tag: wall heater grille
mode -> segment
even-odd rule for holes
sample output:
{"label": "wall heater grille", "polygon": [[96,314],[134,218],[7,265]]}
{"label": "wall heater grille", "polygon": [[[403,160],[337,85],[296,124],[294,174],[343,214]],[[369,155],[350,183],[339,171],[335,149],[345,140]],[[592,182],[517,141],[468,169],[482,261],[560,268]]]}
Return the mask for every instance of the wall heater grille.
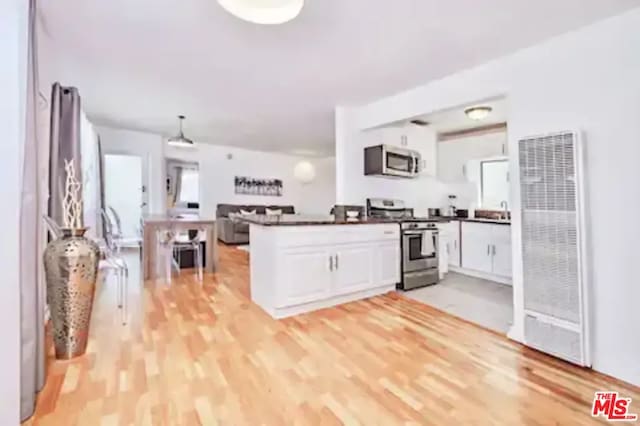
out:
{"label": "wall heater grille", "polygon": [[588,365],[586,307],[586,279],[581,267],[584,263],[582,246],[583,240],[581,212],[581,154],[577,132],[563,132],[555,134],[526,138],[519,141],[519,160],[521,199],[523,273],[525,320],[525,342],[531,346],[581,365]]}

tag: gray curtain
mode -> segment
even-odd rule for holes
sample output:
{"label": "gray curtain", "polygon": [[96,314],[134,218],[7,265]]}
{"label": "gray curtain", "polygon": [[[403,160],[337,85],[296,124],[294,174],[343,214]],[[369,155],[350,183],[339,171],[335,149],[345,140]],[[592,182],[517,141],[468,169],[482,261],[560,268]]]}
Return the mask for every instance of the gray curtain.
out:
{"label": "gray curtain", "polygon": [[99,192],[98,197],[97,210],[99,218],[98,222],[97,231],[97,237],[102,238],[106,233],[104,220],[100,213],[105,206],[105,199],[104,176],[104,158],[102,150],[101,141],[98,135],[97,147],[98,155],[98,170],[97,175],[99,180],[98,185],[98,190]]}
{"label": "gray curtain", "polygon": [[59,83],[55,83],[52,88],[51,105],[50,142],[49,185],[49,216],[62,226],[63,219],[62,204],[66,175],[64,167],[65,160],[74,159],[76,176],[79,182],[83,182],[82,173],[80,123],[81,101],[77,89],[73,87],[62,87]]}
{"label": "gray curtain", "polygon": [[25,143],[22,158],[22,179],[20,241],[20,279],[21,303],[21,420],[25,419],[32,415],[35,407],[36,395],[43,387],[45,376],[44,323],[45,294],[38,266],[42,262],[39,243],[42,227],[39,199],[38,155],[39,149],[38,128],[39,101],[36,20],[36,0],[29,0],[28,56]]}

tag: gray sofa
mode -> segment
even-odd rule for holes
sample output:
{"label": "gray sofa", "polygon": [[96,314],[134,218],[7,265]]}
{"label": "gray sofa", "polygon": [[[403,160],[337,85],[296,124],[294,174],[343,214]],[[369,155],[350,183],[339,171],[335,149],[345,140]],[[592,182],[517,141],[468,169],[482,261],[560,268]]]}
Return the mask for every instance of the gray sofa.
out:
{"label": "gray sofa", "polygon": [[278,206],[252,205],[218,204],[216,211],[216,222],[218,239],[227,244],[249,244],[249,225],[246,223],[240,223],[229,218],[229,213],[240,213],[240,210],[251,211],[255,210],[257,214],[265,214],[266,208],[282,210],[282,214],[295,214],[294,206],[288,205]]}

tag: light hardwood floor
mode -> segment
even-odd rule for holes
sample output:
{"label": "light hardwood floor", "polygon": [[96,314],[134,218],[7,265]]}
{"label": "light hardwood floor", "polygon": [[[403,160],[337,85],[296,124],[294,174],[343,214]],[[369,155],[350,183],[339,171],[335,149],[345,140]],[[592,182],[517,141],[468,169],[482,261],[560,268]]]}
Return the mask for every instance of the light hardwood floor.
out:
{"label": "light hardwood floor", "polygon": [[131,289],[131,322],[125,327],[120,326],[115,306],[115,292],[108,287],[98,290],[89,348],[86,356],[69,362],[50,362],[47,383],[39,398],[36,413],[27,425],[226,425],[359,424],[369,425],[422,424],[586,425],[596,421],[589,416],[594,390],[616,390],[634,399],[631,411],[640,412],[640,390],[589,370],[579,368],[528,349],[501,336],[394,293],[283,320],[275,321],[248,300],[248,252],[221,246],[220,258],[221,272],[206,277],[202,287],[193,275],[183,274],[170,285],[162,282],[147,282],[142,290]]}

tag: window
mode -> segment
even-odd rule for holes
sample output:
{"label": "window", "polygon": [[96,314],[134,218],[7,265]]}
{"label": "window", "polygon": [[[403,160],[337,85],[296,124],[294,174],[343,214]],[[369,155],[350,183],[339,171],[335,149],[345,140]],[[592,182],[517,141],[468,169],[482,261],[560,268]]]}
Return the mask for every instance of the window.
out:
{"label": "window", "polygon": [[197,169],[188,169],[184,168],[182,171],[181,176],[179,198],[178,202],[188,203],[199,203],[199,174]]}
{"label": "window", "polygon": [[499,210],[503,208],[502,203],[505,202],[509,205],[509,182],[508,159],[500,160],[489,160],[481,162],[481,208],[491,210]]}

